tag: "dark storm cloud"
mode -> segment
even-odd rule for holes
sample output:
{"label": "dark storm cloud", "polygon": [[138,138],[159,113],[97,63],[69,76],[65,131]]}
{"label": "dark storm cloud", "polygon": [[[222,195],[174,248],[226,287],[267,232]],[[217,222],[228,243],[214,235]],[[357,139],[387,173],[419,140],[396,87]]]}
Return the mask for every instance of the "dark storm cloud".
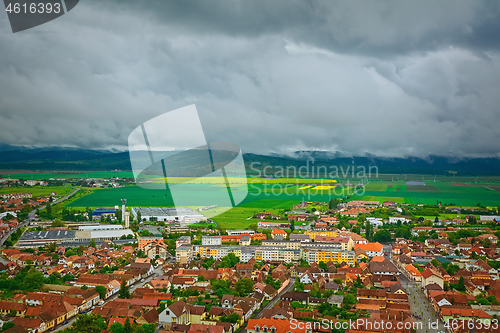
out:
{"label": "dark storm cloud", "polygon": [[[417,2],[413,1],[344,2],[292,1],[83,1],[68,14],[48,24],[12,35],[5,16],[0,23],[0,141],[12,144],[65,145],[87,147],[125,147],[130,131],[145,121],[166,111],[196,103],[209,140],[234,142],[248,152],[288,152],[300,149],[326,149],[358,154],[370,153],[389,156],[416,155],[482,156],[499,154],[500,96],[499,3],[472,1]],[[179,135],[190,135],[176,128]]]}

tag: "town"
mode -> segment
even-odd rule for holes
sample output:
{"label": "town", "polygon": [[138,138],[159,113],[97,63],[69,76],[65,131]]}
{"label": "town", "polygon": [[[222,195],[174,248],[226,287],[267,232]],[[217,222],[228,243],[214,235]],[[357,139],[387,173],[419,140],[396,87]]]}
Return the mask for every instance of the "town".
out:
{"label": "town", "polygon": [[[0,267],[0,322],[3,332],[42,332],[54,330],[66,332],[188,332],[234,333],[245,329],[248,333],[329,332],[422,332],[437,331],[460,333],[470,331],[473,325],[475,332],[497,332],[500,309],[500,248],[498,244],[500,233],[498,208],[403,204],[390,201],[373,201],[333,199],[328,202],[303,201],[277,213],[264,211],[248,216],[248,229],[221,229],[216,222],[204,217],[202,212],[216,207],[206,207],[196,210],[186,207],[127,207],[124,199],[119,206],[89,209],[83,212],[64,212],[66,219],[51,218],[51,206],[75,193],[63,197],[56,192],[37,197],[28,191],[2,195],[0,230],[3,246]],[[444,219],[438,217],[456,214],[456,218]]]}

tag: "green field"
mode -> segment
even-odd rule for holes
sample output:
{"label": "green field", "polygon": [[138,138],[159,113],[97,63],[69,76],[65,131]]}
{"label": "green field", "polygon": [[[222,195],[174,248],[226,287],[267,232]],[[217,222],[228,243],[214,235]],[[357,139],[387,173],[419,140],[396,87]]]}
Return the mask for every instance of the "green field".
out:
{"label": "green field", "polygon": [[8,187],[0,188],[0,194],[15,193],[31,193],[35,197],[43,196],[47,196],[53,192],[57,193],[57,196],[64,196],[70,194],[75,188],[67,186],[33,186],[31,187]]}
{"label": "green field", "polygon": [[[382,182],[368,183],[364,191],[352,197],[354,199],[367,200],[394,201],[399,203],[424,204],[435,204],[438,200],[446,205],[475,206],[479,203],[484,206],[496,206],[500,204],[500,191],[495,189],[498,183],[469,183],[468,186],[455,186],[456,183],[440,181],[425,181],[425,186],[415,185],[405,185],[406,181],[392,182]],[[383,185],[388,185],[385,190]],[[399,188],[399,191],[394,190]]]}
{"label": "green field", "polygon": [[[326,202],[333,198],[343,197],[343,193],[353,194],[354,190],[353,183],[338,183],[330,189],[322,190],[315,190],[313,186],[308,187],[304,184],[317,184],[319,180],[310,180],[274,179],[270,180],[256,179],[248,179],[254,183],[248,185],[248,196],[236,207],[226,211],[226,207],[219,207],[209,211],[213,214],[222,211],[214,219],[221,228],[244,228],[257,222],[248,218],[257,213],[265,211],[273,213],[279,213],[304,200]],[[426,186],[416,185],[406,185],[406,181],[390,181],[374,181],[367,184],[355,194],[350,197],[351,200],[361,200],[394,201],[398,203],[421,204],[429,204],[434,205],[439,201],[445,205],[475,206],[479,203],[484,206],[497,207],[500,203],[499,183],[470,183],[465,186],[457,186],[458,180],[453,183],[442,181],[425,181]],[[173,202],[169,191],[153,190],[144,189],[133,185],[119,188],[96,189],[90,194],[81,197],[65,205],[79,210],[85,207],[112,207],[119,205],[122,198],[126,198],[128,206],[173,206]],[[184,205],[195,208],[205,206],[204,199],[205,191],[209,190],[214,198],[226,196],[226,188],[217,184],[188,184],[186,195],[190,203]],[[239,185],[232,191],[244,191],[246,185]]]}
{"label": "green field", "polygon": [[78,179],[83,178],[112,178],[116,177],[123,178],[133,178],[133,172],[121,171],[114,172],[110,171],[94,172],[70,173],[13,173],[11,174],[4,170],[1,174],[3,178],[12,179],[22,179],[26,180],[30,179],[37,180],[60,179],[67,179],[74,178]]}

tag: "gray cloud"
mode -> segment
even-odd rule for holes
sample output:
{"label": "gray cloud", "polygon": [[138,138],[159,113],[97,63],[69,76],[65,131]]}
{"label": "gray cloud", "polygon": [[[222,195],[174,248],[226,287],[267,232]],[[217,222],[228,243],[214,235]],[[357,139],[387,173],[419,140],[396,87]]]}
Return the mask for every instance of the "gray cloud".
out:
{"label": "gray cloud", "polygon": [[[12,35],[5,16],[0,22],[0,141],[12,144],[60,145],[125,148],[129,132],[148,119],[170,110],[196,103],[209,140],[235,142],[246,152],[288,152],[301,149],[326,149],[358,154],[368,153],[387,156],[415,155],[490,156],[500,154],[500,117],[498,88],[500,84],[499,18],[500,6],[497,2],[463,1],[424,2],[394,1],[383,2],[253,1],[83,1],[67,15],[34,29]],[[179,135],[188,135],[177,129]]]}

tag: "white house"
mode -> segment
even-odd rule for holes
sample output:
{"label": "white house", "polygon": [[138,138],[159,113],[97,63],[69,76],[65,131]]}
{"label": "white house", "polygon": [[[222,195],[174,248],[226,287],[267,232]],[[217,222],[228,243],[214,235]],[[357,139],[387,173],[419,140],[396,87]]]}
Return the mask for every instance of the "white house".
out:
{"label": "white house", "polygon": [[366,219],[372,226],[377,227],[381,226],[383,225],[383,221],[380,219],[372,218],[368,218]]}
{"label": "white house", "polygon": [[164,326],[169,327],[173,324],[183,324],[185,325],[191,322],[190,315],[190,309],[188,305],[183,301],[181,300],[176,302],[165,308],[166,309],[159,314],[159,323]]}
{"label": "white house", "polygon": [[396,222],[401,221],[401,223],[403,223],[407,222],[408,224],[412,220],[404,217],[398,216],[392,216],[390,217],[389,218],[389,223],[398,223]]}
{"label": "white house", "polygon": [[313,283],[314,279],[310,272],[309,271],[305,271],[300,277],[300,282],[304,284],[309,284]]}

